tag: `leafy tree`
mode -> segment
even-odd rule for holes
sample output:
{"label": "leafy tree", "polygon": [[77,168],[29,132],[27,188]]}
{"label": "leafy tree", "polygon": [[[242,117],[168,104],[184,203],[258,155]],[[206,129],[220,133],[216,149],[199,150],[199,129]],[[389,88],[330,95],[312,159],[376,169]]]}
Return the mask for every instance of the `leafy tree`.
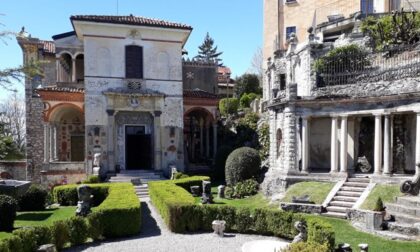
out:
{"label": "leafy tree", "polygon": [[24,157],[24,156],[21,152],[18,147],[13,140],[13,138],[9,135],[5,134],[4,129],[4,124],[0,124],[0,160],[9,160],[20,159]]}
{"label": "leafy tree", "polygon": [[235,84],[235,93],[237,97],[241,97],[245,93],[249,93],[262,94],[262,89],[261,89],[258,75],[254,74],[249,74],[247,73],[243,75],[236,79]]}
{"label": "leafy tree", "polygon": [[214,39],[210,37],[209,33],[207,33],[202,44],[197,48],[199,48],[198,55],[194,58],[207,62],[214,61],[218,62],[221,67],[222,65],[222,60],[218,57],[224,52],[218,52],[217,50],[217,46],[214,46]]}
{"label": "leafy tree", "polygon": [[24,153],[25,139],[25,106],[23,97],[18,95],[15,92],[13,95],[9,96],[9,98],[0,104],[0,121],[4,126],[4,134],[11,136],[17,147]]}

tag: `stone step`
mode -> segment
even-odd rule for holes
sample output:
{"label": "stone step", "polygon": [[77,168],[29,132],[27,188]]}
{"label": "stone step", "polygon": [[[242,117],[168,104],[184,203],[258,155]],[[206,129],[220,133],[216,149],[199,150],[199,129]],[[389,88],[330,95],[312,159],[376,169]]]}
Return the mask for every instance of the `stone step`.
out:
{"label": "stone step", "polygon": [[410,196],[404,196],[402,197],[397,197],[397,203],[403,205],[410,207],[415,207],[420,208],[420,197]]}
{"label": "stone step", "polygon": [[327,213],[322,213],[321,215],[329,217],[337,218],[346,219],[347,217],[348,216],[344,213],[336,212],[325,212]]}
{"label": "stone step", "polygon": [[337,201],[331,201],[329,204],[329,206],[337,206],[341,207],[352,208],[354,204],[353,202]]}
{"label": "stone step", "polygon": [[348,178],[347,181],[350,182],[357,182],[366,183],[370,183],[370,179],[368,178]]}
{"label": "stone step", "polygon": [[369,184],[370,183],[354,182],[346,182],[342,185],[344,186],[353,187],[357,187],[366,188]]}
{"label": "stone step", "polygon": [[387,203],[386,206],[386,210],[392,212],[398,213],[399,214],[403,214],[410,215],[414,217],[419,217],[420,219],[420,208],[412,207],[401,204],[395,203]]}
{"label": "stone step", "polygon": [[341,213],[346,213],[347,209],[346,207],[334,206],[330,206],[326,207],[326,208],[328,212]]}
{"label": "stone step", "polygon": [[365,188],[359,187],[352,187],[348,186],[344,186],[340,188],[340,191],[345,191],[360,192],[364,192]]}
{"label": "stone step", "polygon": [[341,196],[340,196],[334,196],[333,199],[335,201],[339,201],[352,202],[356,202],[358,199],[358,197]]}
{"label": "stone step", "polygon": [[405,235],[414,236],[420,235],[420,225],[418,226],[411,224],[402,223],[392,222],[388,222],[388,230],[394,232]]}
{"label": "stone step", "polygon": [[395,217],[396,222],[400,223],[404,223],[411,224],[420,222],[420,217],[416,217],[411,215],[403,214],[401,213],[388,210],[387,212]]}
{"label": "stone step", "polygon": [[345,191],[341,191],[341,188],[336,194],[336,196],[343,196],[356,197],[360,197],[362,194],[362,192]]}

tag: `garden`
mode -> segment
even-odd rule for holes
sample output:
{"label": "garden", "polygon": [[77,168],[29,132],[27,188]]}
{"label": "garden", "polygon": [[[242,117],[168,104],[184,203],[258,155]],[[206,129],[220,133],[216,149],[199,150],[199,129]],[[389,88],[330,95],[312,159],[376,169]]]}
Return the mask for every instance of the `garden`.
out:
{"label": "garden", "polygon": [[[0,242],[0,252],[25,251],[36,251],[39,246],[46,244],[54,244],[58,251],[66,247],[74,246],[89,242],[111,238],[132,236],[139,233],[141,226],[141,212],[139,200],[131,183],[98,183],[89,185],[92,189],[92,211],[86,217],[76,216],[75,211],[78,200],[77,185],[66,185],[54,187],[51,193],[36,185],[32,185],[22,196],[16,197],[0,195]],[[50,207],[45,208],[46,204]]]}

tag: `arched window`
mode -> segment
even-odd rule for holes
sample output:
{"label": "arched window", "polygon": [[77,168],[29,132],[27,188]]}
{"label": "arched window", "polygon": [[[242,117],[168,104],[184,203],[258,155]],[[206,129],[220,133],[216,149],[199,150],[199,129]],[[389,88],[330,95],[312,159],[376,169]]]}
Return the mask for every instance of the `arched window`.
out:
{"label": "arched window", "polygon": [[282,142],[282,133],[281,129],[277,129],[276,136],[276,149],[277,157],[281,156],[280,155],[280,151],[281,147],[280,149]]}
{"label": "arched window", "polygon": [[143,48],[139,46],[133,45],[127,45],[125,48],[125,54],[126,74],[126,78],[137,79],[143,79]]}

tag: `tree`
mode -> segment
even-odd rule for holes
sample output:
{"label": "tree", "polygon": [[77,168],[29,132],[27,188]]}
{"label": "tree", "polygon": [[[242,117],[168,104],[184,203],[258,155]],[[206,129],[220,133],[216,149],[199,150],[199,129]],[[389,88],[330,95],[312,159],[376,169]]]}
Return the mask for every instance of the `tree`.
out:
{"label": "tree", "polygon": [[249,93],[262,94],[262,91],[260,87],[259,80],[258,76],[255,74],[250,74],[246,73],[236,79],[235,84],[235,93],[237,97],[241,97],[245,93]]}
{"label": "tree", "polygon": [[206,36],[204,39],[203,43],[198,47],[199,49],[198,54],[195,58],[205,62],[216,61],[217,61],[220,66],[222,66],[222,60],[218,57],[224,52],[218,52],[217,50],[217,46],[214,47],[214,39],[210,37],[209,33],[207,32]]}
{"label": "tree", "polygon": [[252,74],[256,74],[259,78],[259,83],[262,84],[263,74],[263,52],[261,47],[258,47],[254,54],[252,59],[251,62],[250,68],[248,69],[248,73]]}
{"label": "tree", "polygon": [[20,150],[23,152],[25,144],[25,105],[23,97],[16,94],[16,92],[11,96],[4,103],[0,104],[0,121],[4,126],[3,133],[6,135],[11,137],[18,148]]}

